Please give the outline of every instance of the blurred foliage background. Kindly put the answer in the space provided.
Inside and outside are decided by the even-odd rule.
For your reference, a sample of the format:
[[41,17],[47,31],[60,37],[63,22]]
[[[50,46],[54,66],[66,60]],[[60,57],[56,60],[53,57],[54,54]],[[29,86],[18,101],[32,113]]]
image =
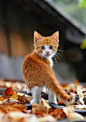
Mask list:
[[83,25],[86,27],[86,0],[53,0],[56,4],[68,14],[74,18],[78,21]]

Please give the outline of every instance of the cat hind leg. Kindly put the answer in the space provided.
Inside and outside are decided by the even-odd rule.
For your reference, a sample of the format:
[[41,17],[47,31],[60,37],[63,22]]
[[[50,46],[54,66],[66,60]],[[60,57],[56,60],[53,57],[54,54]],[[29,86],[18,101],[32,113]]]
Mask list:
[[48,98],[48,102],[57,104],[57,98],[55,94],[55,93],[52,92],[50,88],[49,91]]

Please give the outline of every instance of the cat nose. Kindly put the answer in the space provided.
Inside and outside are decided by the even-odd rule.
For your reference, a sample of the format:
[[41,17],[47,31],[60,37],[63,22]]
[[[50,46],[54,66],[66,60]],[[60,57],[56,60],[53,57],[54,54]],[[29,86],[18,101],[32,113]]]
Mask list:
[[47,51],[46,54],[49,54],[49,51]]

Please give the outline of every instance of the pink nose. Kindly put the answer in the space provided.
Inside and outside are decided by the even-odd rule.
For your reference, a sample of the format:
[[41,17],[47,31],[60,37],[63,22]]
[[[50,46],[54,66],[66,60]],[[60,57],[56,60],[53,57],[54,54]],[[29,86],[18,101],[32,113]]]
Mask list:
[[49,54],[48,50],[46,53],[47,54]]

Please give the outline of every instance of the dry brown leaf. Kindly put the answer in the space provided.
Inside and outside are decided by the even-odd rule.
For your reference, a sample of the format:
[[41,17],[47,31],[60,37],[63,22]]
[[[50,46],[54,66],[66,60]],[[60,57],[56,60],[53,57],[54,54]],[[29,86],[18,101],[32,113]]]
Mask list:
[[64,107],[63,110],[65,113],[67,117],[70,121],[76,121],[85,120],[85,118],[81,115],[78,113],[74,112],[74,108],[70,107]]
[[62,109],[56,108],[58,109],[55,109],[51,108],[49,112],[49,114],[53,116],[58,119],[62,119],[65,118],[65,114]]
[[23,103],[30,103],[31,99],[32,101],[32,96],[30,96],[26,94],[18,92],[18,100]]
[[48,116],[40,117],[38,120],[38,122],[57,122],[57,118],[56,120],[53,116],[49,115],[46,115]]
[[34,114],[39,113],[43,114],[43,113],[47,114],[47,108],[40,104],[35,103],[35,104],[32,105],[32,113]]

